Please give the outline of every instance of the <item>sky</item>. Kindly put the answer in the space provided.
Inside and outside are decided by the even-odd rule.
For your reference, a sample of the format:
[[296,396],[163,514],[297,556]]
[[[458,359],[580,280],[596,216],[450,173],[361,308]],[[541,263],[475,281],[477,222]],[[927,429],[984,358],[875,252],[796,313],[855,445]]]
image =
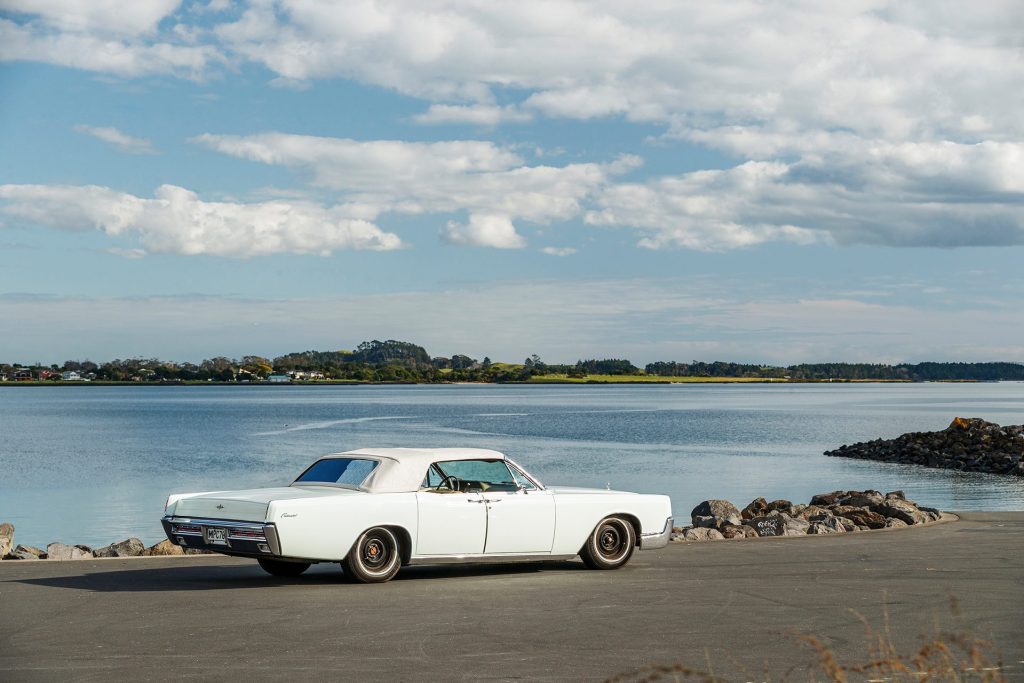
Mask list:
[[440,1],[203,0],[0,0],[0,362],[157,357],[179,361],[351,348],[363,340],[393,338],[422,344],[430,353],[518,361],[535,352],[548,362],[623,356],[634,362],[712,360],[782,364],[810,362],[1024,361],[1024,116],[1024,5],[1014,1],[695,2]]

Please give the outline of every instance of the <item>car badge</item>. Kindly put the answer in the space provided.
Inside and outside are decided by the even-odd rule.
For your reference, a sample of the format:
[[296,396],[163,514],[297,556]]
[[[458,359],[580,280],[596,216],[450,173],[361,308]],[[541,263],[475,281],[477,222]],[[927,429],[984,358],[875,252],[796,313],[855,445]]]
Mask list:
[[220,510],[224,509],[224,506],[222,504],[218,504],[216,507],[216,509]]

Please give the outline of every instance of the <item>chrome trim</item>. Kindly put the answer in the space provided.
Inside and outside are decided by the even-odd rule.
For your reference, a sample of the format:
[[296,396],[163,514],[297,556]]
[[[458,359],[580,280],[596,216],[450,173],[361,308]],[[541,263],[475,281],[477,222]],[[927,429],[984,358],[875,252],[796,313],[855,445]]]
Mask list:
[[[280,543],[275,524],[270,523],[256,522],[246,522],[208,518],[196,518],[165,515],[161,520],[169,539],[178,545],[178,536],[200,541],[203,548],[217,552],[236,551],[230,541],[255,543],[265,543],[270,547],[272,555],[281,556]],[[210,527],[223,528],[227,530],[227,545],[209,543],[206,539],[206,530]],[[199,532],[174,530],[177,525],[188,525],[201,527]],[[238,535],[234,531],[247,531],[256,535]],[[201,547],[190,543],[187,547]]]
[[673,517],[669,516],[666,520],[662,531],[641,535],[639,546],[641,550],[656,549],[662,548],[668,545],[673,526]]
[[276,527],[274,524],[264,525],[264,532],[267,544],[270,548],[273,555],[280,556],[281,552],[280,543]]
[[559,555],[554,555],[547,553],[538,553],[534,554],[486,554],[476,555],[412,556],[407,564],[412,565],[448,564],[477,563],[484,564],[491,563],[527,562],[548,561],[562,561],[574,559],[577,554]]
[[534,484],[538,490],[545,491],[545,486],[538,480],[521,466],[513,460],[511,458],[505,457],[506,464],[509,464],[521,473],[523,476]]

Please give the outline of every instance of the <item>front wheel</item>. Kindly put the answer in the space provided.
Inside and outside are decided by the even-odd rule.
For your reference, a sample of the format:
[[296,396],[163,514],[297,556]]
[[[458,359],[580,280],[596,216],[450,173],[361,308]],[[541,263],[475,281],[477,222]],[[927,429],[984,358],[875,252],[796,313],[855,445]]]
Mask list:
[[276,560],[264,558],[257,558],[260,566],[268,573],[274,576],[283,577],[295,577],[300,575],[308,569],[311,565],[308,563],[292,562]]
[[396,575],[401,566],[401,556],[398,540],[390,530],[382,527],[377,527],[364,532],[358,539],[342,563],[345,573],[359,583],[379,583],[388,581]]
[[609,516],[601,521],[588,539],[580,553],[583,562],[588,568],[606,570],[619,568],[629,561],[636,545],[636,533],[632,524],[626,519],[616,516]]

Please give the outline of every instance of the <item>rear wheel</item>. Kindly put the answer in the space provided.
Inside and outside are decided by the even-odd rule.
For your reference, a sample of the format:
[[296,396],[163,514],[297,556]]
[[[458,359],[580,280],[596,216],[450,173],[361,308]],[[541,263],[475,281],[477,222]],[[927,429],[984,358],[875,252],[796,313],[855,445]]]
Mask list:
[[606,570],[619,568],[629,561],[636,545],[636,533],[632,524],[626,519],[616,516],[609,516],[599,523],[589,538],[580,553],[582,560],[588,568]]
[[283,577],[295,577],[300,575],[308,569],[311,565],[308,563],[294,562],[290,562],[265,558],[257,558],[260,566],[268,573],[274,576]]
[[363,583],[378,583],[388,581],[397,574],[401,566],[401,555],[398,541],[394,533],[382,526],[365,531],[358,539],[342,563],[345,573],[354,580]]

